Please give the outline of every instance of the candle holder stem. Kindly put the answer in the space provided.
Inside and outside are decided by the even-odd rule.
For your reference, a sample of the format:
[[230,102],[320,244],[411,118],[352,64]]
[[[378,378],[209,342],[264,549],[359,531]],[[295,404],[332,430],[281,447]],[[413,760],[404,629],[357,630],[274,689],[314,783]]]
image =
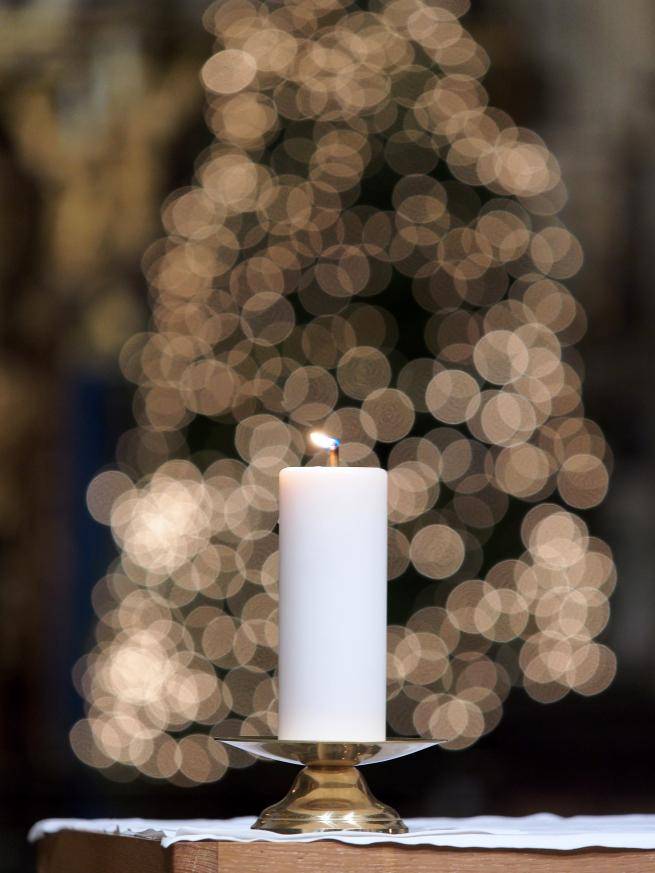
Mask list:
[[394,834],[407,832],[407,828],[394,809],[378,801],[372,794],[363,776],[354,766],[333,766],[307,765],[297,776],[287,796],[262,812],[254,827],[258,829],[289,834],[303,833],[321,830],[361,830]]

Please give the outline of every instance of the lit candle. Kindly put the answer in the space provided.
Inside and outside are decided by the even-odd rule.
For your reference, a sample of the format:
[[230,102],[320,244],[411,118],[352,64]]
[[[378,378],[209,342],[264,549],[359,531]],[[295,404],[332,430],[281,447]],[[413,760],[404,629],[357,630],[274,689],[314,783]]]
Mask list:
[[347,467],[338,466],[338,441],[321,434],[312,434],[314,443],[329,450],[329,466],[289,467],[280,471],[280,502],[279,693],[279,738],[283,740],[378,741],[385,739],[386,716],[387,523],[387,473],[379,468]]

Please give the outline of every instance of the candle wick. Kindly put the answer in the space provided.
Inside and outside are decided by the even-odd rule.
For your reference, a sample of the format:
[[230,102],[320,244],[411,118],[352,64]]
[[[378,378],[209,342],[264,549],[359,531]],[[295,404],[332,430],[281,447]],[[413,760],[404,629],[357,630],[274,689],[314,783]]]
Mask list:
[[338,444],[330,448],[328,458],[328,465],[331,467],[339,467],[339,448]]

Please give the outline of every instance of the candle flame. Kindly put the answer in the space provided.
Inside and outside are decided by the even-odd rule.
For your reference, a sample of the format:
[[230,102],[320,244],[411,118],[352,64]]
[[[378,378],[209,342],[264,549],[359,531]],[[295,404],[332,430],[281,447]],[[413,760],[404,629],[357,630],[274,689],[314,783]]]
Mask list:
[[310,439],[315,446],[324,449],[335,450],[340,444],[340,440],[318,431],[315,431],[310,434]]

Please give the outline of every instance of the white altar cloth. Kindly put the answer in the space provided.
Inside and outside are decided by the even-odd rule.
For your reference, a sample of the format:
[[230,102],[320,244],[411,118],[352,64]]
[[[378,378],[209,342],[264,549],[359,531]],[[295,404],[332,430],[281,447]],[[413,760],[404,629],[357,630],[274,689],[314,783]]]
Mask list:
[[32,842],[61,830],[70,830],[144,837],[159,840],[165,848],[179,841],[215,840],[244,842],[259,841],[303,842],[329,839],[352,844],[390,843],[458,848],[484,848],[540,850],[572,850],[594,847],[655,850],[655,815],[577,816],[566,818],[544,813],[515,818],[490,816],[466,818],[416,818],[405,819],[410,831],[402,835],[387,835],[345,831],[297,835],[283,835],[251,830],[254,817],[244,817],[220,820],[80,819],[46,819],[35,824],[28,835]]

